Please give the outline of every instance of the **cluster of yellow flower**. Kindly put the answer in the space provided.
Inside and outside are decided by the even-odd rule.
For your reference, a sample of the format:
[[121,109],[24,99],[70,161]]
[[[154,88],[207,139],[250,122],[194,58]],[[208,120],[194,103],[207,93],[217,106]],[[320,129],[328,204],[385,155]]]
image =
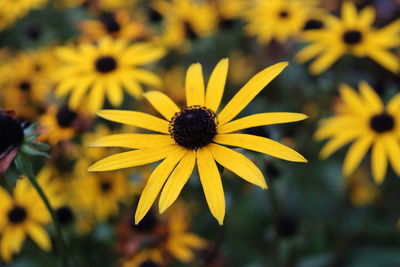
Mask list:
[[[347,1],[342,4],[340,16],[333,16],[320,0],[214,0],[206,1],[184,0],[154,0],[150,1],[114,0],[81,1],[77,0],[48,1],[42,0],[0,0],[0,31],[10,27],[30,11],[44,6],[65,12],[82,7],[88,15],[74,24],[79,34],[71,37],[66,44],[52,43],[30,51],[18,51],[8,48],[0,49],[0,107],[15,110],[20,119],[41,123],[39,140],[50,144],[52,158],[37,166],[37,179],[47,195],[62,224],[74,223],[81,233],[89,233],[96,223],[105,222],[120,212],[120,207],[130,207],[133,197],[138,197],[134,223],[141,228],[141,221],[152,215],[151,208],[159,195],[159,212],[163,213],[175,202],[197,166],[200,182],[210,211],[222,226],[225,214],[225,197],[218,164],[245,180],[262,188],[268,188],[263,173],[250,159],[231,147],[243,148],[293,162],[308,162],[299,152],[269,138],[239,132],[253,127],[301,121],[308,117],[302,113],[273,112],[237,117],[262,90],[285,69],[288,63],[283,61],[266,68],[254,75],[257,55],[244,56],[241,50],[228,54],[233,62],[228,81],[228,58],[221,59],[212,70],[206,84],[202,66],[198,63],[188,66],[185,77],[180,64],[174,64],[197,48],[197,42],[206,41],[214,35],[236,26],[248,37],[256,37],[259,47],[280,44],[282,49],[289,49],[301,43],[306,43],[293,57],[301,64],[315,58],[308,70],[314,76],[326,71],[342,56],[349,54],[359,58],[368,57],[396,75],[400,74],[400,58],[398,54],[400,43],[400,19],[378,28],[373,26],[376,14],[372,6],[358,11],[354,3]],[[331,139],[321,151],[321,157],[325,158],[355,139],[344,161],[343,174],[350,177],[372,145],[372,174],[378,184],[384,180],[388,161],[400,177],[400,93],[393,97],[385,107],[379,95],[365,82],[361,82],[359,94],[346,84],[339,86],[340,102],[336,107],[337,116],[322,121],[315,135],[316,140]],[[121,237],[119,241],[125,266],[138,266],[146,260],[165,265],[172,260],[164,255],[189,263],[194,257],[191,249],[206,249],[207,243],[201,238],[188,232],[187,208],[181,204],[161,218],[154,221],[148,231],[125,229],[131,220],[120,222]],[[19,252],[27,233],[43,250],[50,250],[52,243],[43,227],[52,221],[40,198],[26,180],[18,180],[15,190],[8,192],[0,186],[0,257],[9,262],[13,254]],[[221,108],[226,84],[244,83],[243,87]],[[159,240],[140,251],[144,234]],[[161,161],[149,175],[149,169],[118,170],[150,164]],[[149,114],[155,112],[140,105],[144,97],[161,116]],[[145,112],[109,109],[124,107],[133,105]],[[96,121],[96,115],[109,121],[125,124],[122,129],[106,121]],[[377,197],[376,188],[367,184],[372,196]],[[136,127],[153,132],[138,133]],[[119,154],[117,148],[130,149]]]

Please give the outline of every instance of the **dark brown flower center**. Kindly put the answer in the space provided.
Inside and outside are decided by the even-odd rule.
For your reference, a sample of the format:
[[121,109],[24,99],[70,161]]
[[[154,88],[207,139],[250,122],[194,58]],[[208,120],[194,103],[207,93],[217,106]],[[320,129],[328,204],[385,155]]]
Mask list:
[[115,58],[110,56],[102,56],[95,61],[95,67],[98,72],[103,73],[108,73],[114,71],[117,67],[117,62]]
[[18,206],[14,206],[8,213],[8,217],[9,221],[13,224],[17,224],[23,222],[27,217],[27,213],[25,208]]
[[394,128],[395,124],[395,120],[393,116],[384,112],[384,113],[377,115],[373,116],[370,120],[370,125],[371,129],[375,131],[377,133],[383,133],[389,131],[390,131]]
[[350,31],[346,31],[343,35],[343,40],[346,44],[351,45],[357,44],[361,42],[363,37],[361,32],[357,30],[348,30]]
[[143,262],[138,266],[141,267],[158,267],[162,266],[150,260],[147,260]]
[[21,81],[19,84],[19,89],[23,91],[30,91],[31,87],[31,83],[29,81],[23,80],[25,81]]
[[162,15],[156,10],[152,8],[150,8],[149,11],[149,18],[151,22],[156,23],[160,22],[162,19]]
[[176,143],[188,149],[195,150],[205,146],[213,141],[213,139],[217,133],[217,118],[215,112],[212,111],[202,106],[190,106],[184,108],[179,112],[177,112],[170,122],[169,130],[172,137]]
[[324,27],[324,23],[320,20],[314,19],[311,19],[307,20],[304,26],[303,30],[311,30],[320,29]]
[[68,108],[67,106],[62,106],[58,111],[56,115],[57,122],[59,126],[64,128],[69,127],[72,125],[73,121],[77,118],[77,114],[73,111]]
[[71,223],[74,219],[74,215],[70,207],[66,206],[62,206],[56,210],[56,214],[59,221],[61,225],[67,225]]
[[112,184],[108,181],[102,181],[100,184],[100,188],[102,193],[108,193],[112,188]]
[[289,12],[285,10],[283,10],[279,12],[279,17],[285,19],[289,17]]
[[103,13],[100,19],[105,28],[108,33],[115,33],[119,31],[120,31],[121,28],[117,20],[116,19],[114,14],[110,13]]
[[192,40],[192,41],[197,39],[198,37],[196,33],[193,29],[192,25],[188,22],[185,22],[184,24],[184,28],[186,35],[188,38],[188,39]]

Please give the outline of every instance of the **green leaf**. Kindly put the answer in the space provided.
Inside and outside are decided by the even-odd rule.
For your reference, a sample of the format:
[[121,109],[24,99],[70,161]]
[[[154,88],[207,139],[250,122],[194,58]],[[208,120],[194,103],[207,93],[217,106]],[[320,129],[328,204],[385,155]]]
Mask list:
[[47,144],[42,142],[34,141],[29,144],[39,150],[49,150],[50,148],[51,147]]
[[35,149],[27,145],[23,145],[21,148],[21,151],[25,153],[30,155],[43,156],[47,158],[50,158],[49,154],[45,152],[38,150]]
[[26,175],[29,177],[34,178],[34,176],[33,167],[31,162],[25,154],[21,153],[20,152],[14,160],[16,167],[21,173]]

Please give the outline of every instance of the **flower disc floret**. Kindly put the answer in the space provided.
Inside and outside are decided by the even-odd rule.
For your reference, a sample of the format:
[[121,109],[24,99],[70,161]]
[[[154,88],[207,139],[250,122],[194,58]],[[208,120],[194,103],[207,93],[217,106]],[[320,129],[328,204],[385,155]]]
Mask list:
[[395,124],[395,120],[393,116],[387,113],[383,113],[378,115],[373,116],[370,120],[370,125],[372,129],[373,130],[378,133],[382,133],[390,131],[394,128]]

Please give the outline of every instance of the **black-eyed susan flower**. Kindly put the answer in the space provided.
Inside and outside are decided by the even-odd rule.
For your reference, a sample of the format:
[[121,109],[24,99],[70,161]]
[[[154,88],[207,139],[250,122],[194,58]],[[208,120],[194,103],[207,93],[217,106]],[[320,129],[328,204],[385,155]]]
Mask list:
[[57,107],[55,106],[50,106],[47,110],[45,114],[41,115],[39,118],[41,135],[39,136],[38,140],[47,142],[52,145],[56,145],[58,143],[62,141],[69,141],[75,136],[77,132],[76,125],[78,114],[66,106]]
[[57,53],[59,57],[64,64],[57,76],[58,85],[55,94],[59,97],[63,97],[70,93],[69,106],[71,109],[75,110],[81,105],[86,94],[88,98],[87,104],[90,111],[94,112],[102,107],[106,96],[112,105],[116,107],[120,106],[123,100],[123,88],[131,95],[137,98],[141,96],[142,90],[140,83],[155,87],[160,86],[161,82],[158,76],[147,70],[141,68],[141,66],[159,59],[164,55],[164,49],[155,46],[149,43],[138,43],[131,45],[122,40],[113,40],[107,37],[100,40],[97,45],[86,43],[81,44],[78,48],[65,47],[58,49]]
[[296,36],[301,31],[306,20],[309,10],[312,6],[311,1],[291,0],[274,0],[264,1],[255,1],[254,6],[247,11],[245,17],[247,22],[246,29],[247,33],[251,36],[255,36],[260,43],[268,43],[272,40],[275,40],[279,42],[285,42],[290,38]]
[[252,78],[231,100],[222,110],[218,112],[225,85],[228,68],[228,60],[223,58],[213,70],[206,90],[201,65],[197,63],[190,66],[187,72],[185,85],[186,95],[186,106],[180,108],[166,95],[158,91],[146,92],[145,97],[165,119],[134,111],[103,110],[97,114],[106,119],[158,132],[158,134],[124,134],[107,136],[93,143],[93,147],[104,146],[123,147],[130,148],[135,150],[114,155],[99,161],[90,167],[89,171],[106,171],[142,165],[163,160],[151,175],[139,201],[135,216],[135,223],[139,222],[149,210],[162,188],[159,204],[160,213],[165,211],[176,199],[192,173],[196,163],[199,171],[201,182],[209,208],[220,224],[223,223],[225,212],[225,201],[220,174],[217,167],[217,162],[246,180],[265,189],[267,186],[262,173],[247,157],[223,145],[240,147],[295,162],[306,162],[305,158],[295,151],[277,142],[270,139],[234,132],[250,127],[303,120],[307,116],[296,113],[261,113],[233,120],[266,85],[273,79],[287,66],[286,62],[279,63],[265,69]]
[[346,155],[343,166],[343,172],[345,176],[350,176],[360,163],[371,146],[372,148],[371,158],[372,172],[374,178],[377,183],[381,183],[385,177],[388,161],[389,161],[398,175],[400,175],[400,119],[399,115],[400,107],[400,93],[393,97],[385,108],[379,97],[371,87],[365,82],[361,82],[359,86],[360,93],[358,95],[349,85],[340,85],[340,91],[341,103],[335,116],[321,121],[321,125],[314,135],[317,140],[330,139],[321,151],[320,156],[325,159],[340,148],[354,140]]
[[23,243],[27,235],[44,250],[47,251],[51,250],[51,241],[44,227],[46,224],[50,223],[51,219],[49,214],[44,204],[34,189],[26,179],[18,180],[13,196],[12,196],[2,188],[0,188],[0,230],[1,234],[0,245],[0,254],[3,261],[8,262],[12,260],[12,255],[18,253],[21,249]]
[[103,37],[108,35],[114,38],[119,39],[131,40],[145,37],[149,35],[149,31],[146,27],[145,24],[136,19],[133,19],[127,10],[122,9],[114,12],[106,12],[101,14],[99,20],[88,20],[82,21],[79,25],[83,35],[81,39],[84,41],[96,41]]
[[303,63],[312,59],[316,58],[311,64],[309,70],[313,75],[317,75],[325,71],[341,57],[346,54],[350,54],[359,58],[368,57],[392,72],[398,72],[400,69],[400,58],[389,50],[400,46],[400,20],[397,20],[382,28],[377,29],[372,26],[375,19],[375,11],[373,7],[367,7],[358,12],[354,4],[347,0],[342,7],[341,18],[330,16],[325,19],[326,24],[324,28],[305,32],[302,38],[310,44],[300,51],[295,57],[298,61]]

